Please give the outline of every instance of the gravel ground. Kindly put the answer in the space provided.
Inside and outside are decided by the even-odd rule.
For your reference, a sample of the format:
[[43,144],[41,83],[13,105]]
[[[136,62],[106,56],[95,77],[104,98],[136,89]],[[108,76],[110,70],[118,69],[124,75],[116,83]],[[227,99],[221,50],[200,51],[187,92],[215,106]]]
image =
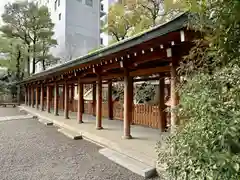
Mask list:
[[2,107],[0,107],[0,117],[6,116],[10,116],[23,115],[23,113],[20,113],[18,108],[16,107],[17,108],[13,108],[9,106],[4,108]]
[[[74,141],[57,132],[56,127],[47,127],[34,120],[16,120],[14,121],[10,121],[0,122],[0,179],[3,180],[77,180],[142,180],[143,178],[120,166],[114,163],[98,153],[99,147],[87,141],[83,140]],[[12,115],[18,112],[17,108],[6,111],[6,108],[0,108],[0,116],[5,116],[4,113]]]

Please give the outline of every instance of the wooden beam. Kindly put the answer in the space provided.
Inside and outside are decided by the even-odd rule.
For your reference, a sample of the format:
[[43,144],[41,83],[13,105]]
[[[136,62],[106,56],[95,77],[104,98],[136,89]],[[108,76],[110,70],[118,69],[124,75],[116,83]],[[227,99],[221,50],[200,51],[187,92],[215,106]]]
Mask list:
[[143,77],[138,79],[134,79],[133,82],[137,82],[150,81],[159,80],[159,76],[155,76],[157,77]]
[[171,61],[168,59],[167,58],[167,57],[165,49],[161,50],[156,50],[152,52],[149,52],[143,55],[132,58],[131,59],[133,64],[142,64],[144,63],[153,61],[158,60],[163,62],[167,61]]
[[171,68],[168,66],[162,66],[158,67],[145,69],[139,69],[135,71],[130,72],[130,74],[128,75],[133,76],[141,76],[150,75],[163,72],[169,72]]
[[[160,67],[144,69],[138,69],[129,73],[129,75],[133,77],[136,76],[143,76],[148,75],[157,74],[161,72],[170,72],[170,67],[168,66],[160,66]],[[124,73],[123,72],[121,73],[105,73],[101,75],[102,80],[110,80],[112,79],[124,77]],[[81,78],[81,82],[85,84],[89,83],[93,83],[93,82],[97,81],[98,78],[96,77],[87,77],[85,78]],[[64,81],[71,86],[72,83],[76,83],[76,82],[75,78],[74,80],[69,79]],[[63,81],[59,81],[58,84],[63,83]],[[51,85],[53,85],[52,83]]]
[[107,70],[105,71],[113,69],[120,68],[120,66],[119,62],[115,62],[117,63],[114,63],[103,66],[103,70]]

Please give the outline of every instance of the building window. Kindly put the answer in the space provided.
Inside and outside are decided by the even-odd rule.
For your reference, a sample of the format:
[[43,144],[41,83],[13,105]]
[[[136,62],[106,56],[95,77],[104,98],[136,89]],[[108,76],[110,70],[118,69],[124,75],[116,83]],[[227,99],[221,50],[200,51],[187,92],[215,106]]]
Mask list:
[[86,0],[85,4],[92,7],[93,5],[93,0]]
[[103,38],[100,38],[100,44],[103,45]]
[[58,6],[60,6],[60,0],[58,0]]
[[56,11],[57,7],[57,0],[56,0],[54,4],[54,8]]
[[61,12],[59,15],[59,20],[61,20]]

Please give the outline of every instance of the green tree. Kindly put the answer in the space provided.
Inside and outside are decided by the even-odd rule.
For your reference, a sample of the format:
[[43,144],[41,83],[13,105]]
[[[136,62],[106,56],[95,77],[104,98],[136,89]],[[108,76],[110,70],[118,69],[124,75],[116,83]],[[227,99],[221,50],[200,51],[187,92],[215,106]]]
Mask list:
[[114,38],[112,42],[120,41],[127,38],[137,34],[157,25],[164,23],[170,20],[176,16],[182,11],[184,2],[178,1],[174,2],[170,0],[165,1],[161,0],[140,0],[136,1],[124,1],[124,3],[117,3],[111,6],[106,20],[104,25],[102,29]]
[[129,34],[131,30],[139,21],[140,20],[137,13],[135,11],[131,11],[128,7],[121,4],[117,3],[113,5],[109,8],[109,10],[107,20],[103,28],[103,31],[107,32],[109,35],[113,37],[113,41],[120,41],[126,39],[131,34]]
[[0,59],[0,63],[1,67],[6,67],[9,73],[8,75],[14,75],[15,76],[17,81],[19,81],[23,79],[25,74],[25,64],[27,51],[27,47],[21,40],[13,38],[11,38],[13,39],[1,37],[3,38],[0,38],[0,42],[4,42],[0,47],[0,53],[4,55],[4,59]]
[[145,16],[150,20],[150,24],[149,25],[153,26],[153,27],[157,25],[157,18],[162,15],[163,15],[164,11],[164,1],[162,0],[141,0],[137,1],[138,8],[140,8],[141,13],[142,11],[143,16]]
[[32,42],[32,50],[33,56],[32,54],[33,60],[33,73],[35,73],[35,67],[36,63],[41,62],[44,70],[46,67],[46,63],[51,65],[51,61],[55,61],[56,59],[51,55],[49,53],[50,48],[56,45],[57,45],[57,41],[51,37],[55,34],[54,33],[53,31],[54,25],[51,20],[50,15],[50,14],[47,7],[43,6],[42,7],[38,7],[35,3],[29,3],[28,5],[28,9],[27,13],[29,21],[29,36]]
[[154,85],[148,82],[144,82],[138,85],[136,85],[135,94],[134,99],[135,99],[137,103],[143,103],[153,100],[153,99],[155,95],[156,94]]
[[27,45],[28,49],[27,62],[27,66],[28,74],[30,74],[30,50],[31,42],[29,37],[29,33],[27,29],[27,25],[28,26],[26,18],[27,18],[25,11],[26,11],[26,2],[22,3],[14,3],[5,5],[4,9],[4,13],[2,15],[2,19],[4,23],[4,24],[1,28],[1,30],[6,37],[11,38],[18,38],[20,39]]
[[6,94],[9,93],[12,95],[12,99],[13,99],[17,98],[19,102],[20,100],[20,87],[15,84],[15,83],[20,81],[24,79],[25,73],[25,67],[26,61],[27,47],[20,39],[12,38],[13,39],[7,38],[1,38],[0,41],[3,42],[0,47],[0,51],[3,56],[3,59],[0,59],[0,65],[1,67],[5,67],[7,70],[2,79],[2,89],[5,91],[1,91]]
[[35,73],[35,67],[36,63],[40,61],[45,65],[45,61],[51,61],[53,57],[49,58],[49,54],[48,54],[50,47],[56,45],[56,40],[52,39],[54,25],[51,21],[50,14],[47,8],[43,6],[39,8],[36,3],[24,1],[26,2],[20,2],[10,3],[5,5],[5,9],[2,17],[4,24],[1,29],[5,36],[11,38],[17,38],[22,40],[27,47],[27,56],[28,74],[30,74],[30,60],[32,60],[32,65],[33,73]]
[[239,51],[240,43],[240,19],[239,15],[240,7],[240,1],[232,0],[228,1],[214,0],[207,1],[201,0],[186,1],[190,11],[192,12],[190,16],[190,28],[201,32],[202,36],[196,41],[195,47],[191,50],[189,55],[181,65],[180,74],[186,80],[179,90],[181,97],[179,109],[179,115],[181,122],[178,131],[170,136],[167,140],[167,144],[168,149],[163,151],[160,145],[158,150],[159,154],[158,164],[166,163],[169,178],[178,180],[182,179],[191,180],[205,179],[234,180],[240,179],[240,100],[240,73],[239,75],[240,67]]

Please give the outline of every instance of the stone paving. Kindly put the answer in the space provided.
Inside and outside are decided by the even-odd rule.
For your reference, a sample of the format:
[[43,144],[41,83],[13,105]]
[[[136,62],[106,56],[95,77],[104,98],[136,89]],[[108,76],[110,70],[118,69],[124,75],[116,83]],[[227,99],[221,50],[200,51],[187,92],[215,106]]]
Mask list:
[[[1,164],[0,173],[0,179],[3,180],[77,180],[137,180],[145,179],[116,164],[106,158],[98,153],[100,147],[87,141],[83,140],[74,141],[57,132],[56,127],[47,127],[41,124],[36,120],[16,120],[12,121],[0,122],[0,166]],[[7,108],[0,108],[0,116],[19,115],[17,108],[13,109]],[[153,179],[158,179],[157,177]]]

